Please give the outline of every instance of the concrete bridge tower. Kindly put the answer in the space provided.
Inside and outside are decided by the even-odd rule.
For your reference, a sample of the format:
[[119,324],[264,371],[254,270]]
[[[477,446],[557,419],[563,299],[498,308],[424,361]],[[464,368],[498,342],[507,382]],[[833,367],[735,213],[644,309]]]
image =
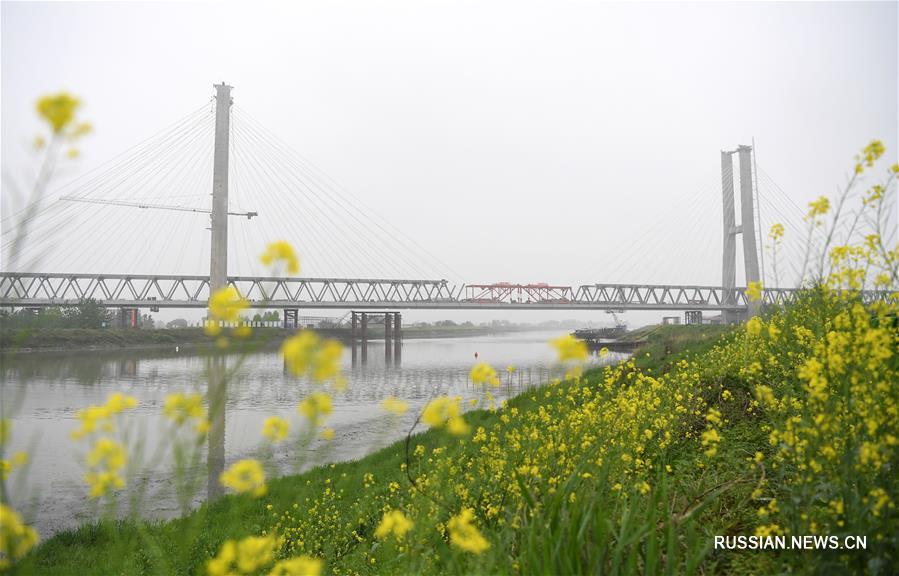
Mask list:
[[[754,212],[752,156],[752,146],[740,145],[736,151],[721,151],[722,192],[723,196],[723,240],[722,285],[726,304],[735,304],[737,300],[736,283],[736,234],[742,234],[743,254],[746,284],[759,281],[759,263]],[[735,197],[733,167],[733,154],[738,154],[740,175],[741,221],[740,225],[735,224]],[[724,320],[729,323],[740,321],[737,312],[725,311]],[[749,316],[755,315],[758,310],[758,303],[750,303]]]
[[213,183],[211,224],[210,294],[227,285],[227,253],[228,197],[229,145],[230,111],[232,100],[230,93],[232,87],[223,83],[216,86],[216,109],[213,172]]

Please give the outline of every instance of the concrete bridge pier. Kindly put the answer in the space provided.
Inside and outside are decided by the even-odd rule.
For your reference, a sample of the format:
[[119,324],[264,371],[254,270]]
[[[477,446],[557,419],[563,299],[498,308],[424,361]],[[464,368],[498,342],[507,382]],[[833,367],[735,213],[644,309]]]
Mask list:
[[385,353],[385,365],[389,366],[392,361],[392,343],[391,341],[392,337],[393,315],[390,313],[385,313],[384,318],[384,331]]
[[368,314],[365,312],[361,312],[361,361],[364,366],[367,362],[367,356],[368,334]]
[[393,314],[393,338],[394,340],[393,345],[394,353],[393,362],[395,366],[399,366],[401,363],[402,353],[401,355],[402,343],[402,318],[401,313],[397,312]]
[[357,363],[357,341],[358,321],[358,317],[356,311],[351,311],[351,348],[352,366],[355,367]]

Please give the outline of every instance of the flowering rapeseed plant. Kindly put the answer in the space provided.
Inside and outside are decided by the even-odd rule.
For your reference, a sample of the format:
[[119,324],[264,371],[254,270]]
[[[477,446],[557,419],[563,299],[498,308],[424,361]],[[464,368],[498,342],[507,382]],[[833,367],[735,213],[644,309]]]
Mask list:
[[406,517],[402,511],[398,510],[391,510],[385,513],[374,533],[375,537],[382,540],[392,536],[399,540],[404,538],[409,531],[414,527],[414,523]]
[[269,576],[319,576],[321,572],[323,562],[319,559],[306,556],[299,556],[278,561],[269,573]]
[[90,489],[89,496],[94,499],[104,496],[113,490],[118,490],[125,487],[125,481],[121,475],[121,471],[127,462],[127,452],[123,444],[109,438],[99,438],[87,456],[88,471],[84,478]]
[[289,429],[289,424],[287,420],[276,416],[273,416],[268,418],[264,421],[262,434],[273,443],[277,443],[283,441],[287,437]]
[[389,412],[398,415],[402,415],[407,411],[408,407],[407,403],[392,396],[391,396],[382,400],[381,404],[384,409]]
[[239,541],[229,540],[224,543],[216,557],[207,562],[207,575],[212,576],[230,576],[236,574],[242,575],[251,574],[268,565],[273,561],[276,548],[278,543],[276,538],[272,536],[250,536]]
[[337,340],[324,340],[311,330],[302,330],[294,336],[284,341],[281,348],[287,367],[296,376],[307,376],[318,382],[336,379],[340,376],[341,359],[343,347]]
[[0,480],[6,480],[15,469],[20,468],[28,462],[28,453],[20,451],[13,454],[11,460],[0,459]]
[[80,99],[65,92],[61,92],[57,94],[47,95],[39,98],[36,105],[36,109],[39,115],[50,124],[50,126],[54,133],[60,133],[73,122],[77,108],[80,106]]
[[470,372],[470,378],[473,384],[488,384],[495,387],[500,386],[500,381],[497,373],[495,369],[484,361],[475,365]]
[[465,551],[476,554],[480,554],[489,548],[490,544],[483,536],[473,523],[474,514],[471,508],[463,508],[459,514],[453,517],[448,521],[447,526],[450,537],[450,542],[453,546]]
[[761,282],[753,281],[748,283],[746,290],[746,296],[750,302],[755,302],[761,299],[762,295],[763,286]]
[[268,245],[265,252],[260,257],[260,261],[268,267],[280,262],[284,263],[289,274],[296,275],[300,273],[299,259],[290,243],[283,241],[276,241]]
[[244,459],[236,462],[229,468],[220,474],[220,483],[224,486],[230,488],[239,493],[248,493],[257,498],[263,496],[267,493],[267,486],[265,482],[265,475],[262,466],[257,460],[249,459]]
[[23,523],[21,517],[16,510],[4,503],[0,502],[0,570],[4,570],[25,556],[37,543],[39,539],[38,533],[31,527]]
[[209,429],[209,423],[206,409],[203,403],[203,395],[199,393],[185,393],[178,392],[167,395],[164,404],[164,414],[177,428],[187,423],[192,423],[195,433],[199,436],[205,436]]
[[101,405],[93,405],[76,412],[76,418],[81,422],[81,426],[69,434],[73,439],[78,440],[94,433],[99,429],[107,433],[113,431],[113,417],[127,410],[134,409],[137,405],[136,398],[117,392],[109,396],[105,404]]
[[[249,302],[243,298],[234,286],[229,285],[214,292],[210,297],[208,303],[208,312],[209,316],[205,324],[205,331],[210,336],[218,336],[221,332],[221,322],[229,323],[241,321],[241,331],[236,335],[243,337],[248,336],[247,329],[240,319],[240,313],[249,306]],[[227,340],[218,340],[222,343],[227,344]]]
[[332,399],[327,393],[321,392],[313,392],[297,405],[297,411],[309,420],[312,425],[318,425],[324,416],[330,415],[333,410]]
[[460,397],[453,397],[441,396],[433,400],[427,405],[422,413],[421,420],[433,428],[440,428],[445,425],[448,431],[454,435],[464,435],[469,433],[470,429],[461,414]]
[[551,342],[557,351],[559,362],[566,362],[571,361],[580,362],[584,362],[588,359],[589,353],[585,342],[576,338],[569,334],[556,339]]

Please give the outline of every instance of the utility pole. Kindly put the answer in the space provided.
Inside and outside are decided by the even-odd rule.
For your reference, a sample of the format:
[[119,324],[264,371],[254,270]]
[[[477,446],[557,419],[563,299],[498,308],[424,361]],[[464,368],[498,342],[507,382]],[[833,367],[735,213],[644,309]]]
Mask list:
[[230,112],[232,101],[230,93],[232,87],[223,83],[216,86],[216,110],[214,152],[211,226],[210,294],[225,287],[227,283],[227,254],[228,198],[229,146]]

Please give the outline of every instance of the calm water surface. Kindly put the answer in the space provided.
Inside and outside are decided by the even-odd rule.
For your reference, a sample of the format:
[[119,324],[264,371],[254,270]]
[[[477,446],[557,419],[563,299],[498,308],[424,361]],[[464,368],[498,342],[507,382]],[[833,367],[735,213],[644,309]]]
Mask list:
[[[28,470],[14,472],[10,484],[14,501],[44,537],[97,517],[82,479],[85,442],[76,443],[68,435],[79,426],[75,411],[92,404],[102,404],[110,393],[120,391],[138,398],[138,408],[126,414],[132,434],[144,438],[144,454],[163,453],[155,466],[145,465],[146,497],[142,508],[145,516],[166,517],[178,514],[164,434],[167,424],[161,414],[165,396],[176,391],[206,391],[208,357],[171,351],[159,352],[135,351],[21,355],[2,359],[2,396],[4,412],[13,411],[13,435],[9,451],[27,450],[31,456]],[[563,332],[534,332],[498,335],[404,341],[400,365],[385,362],[383,342],[370,343],[366,363],[352,364],[348,350],[343,365],[350,384],[346,391],[334,394],[334,410],[325,423],[336,431],[332,442],[317,440],[309,447],[304,466],[358,458],[403,436],[420,409],[435,395],[452,394],[468,399],[479,397],[480,387],[473,387],[467,379],[476,354],[501,372],[503,385],[493,394],[500,399],[512,396],[529,386],[542,383],[562,374],[548,341]],[[257,455],[262,442],[261,425],[268,416],[279,415],[300,426],[295,405],[317,386],[287,374],[277,350],[250,354],[238,365],[239,356],[226,356],[225,363],[236,372],[228,382],[224,442],[225,465]],[[389,417],[378,405],[388,395],[408,401],[411,410],[402,418]],[[296,456],[294,448],[282,445],[273,454],[274,465],[282,474],[291,471]],[[194,505],[207,497],[205,479]],[[509,378],[504,369],[510,364],[518,370]],[[197,474],[207,474],[205,461]],[[617,360],[612,353],[605,361]]]

